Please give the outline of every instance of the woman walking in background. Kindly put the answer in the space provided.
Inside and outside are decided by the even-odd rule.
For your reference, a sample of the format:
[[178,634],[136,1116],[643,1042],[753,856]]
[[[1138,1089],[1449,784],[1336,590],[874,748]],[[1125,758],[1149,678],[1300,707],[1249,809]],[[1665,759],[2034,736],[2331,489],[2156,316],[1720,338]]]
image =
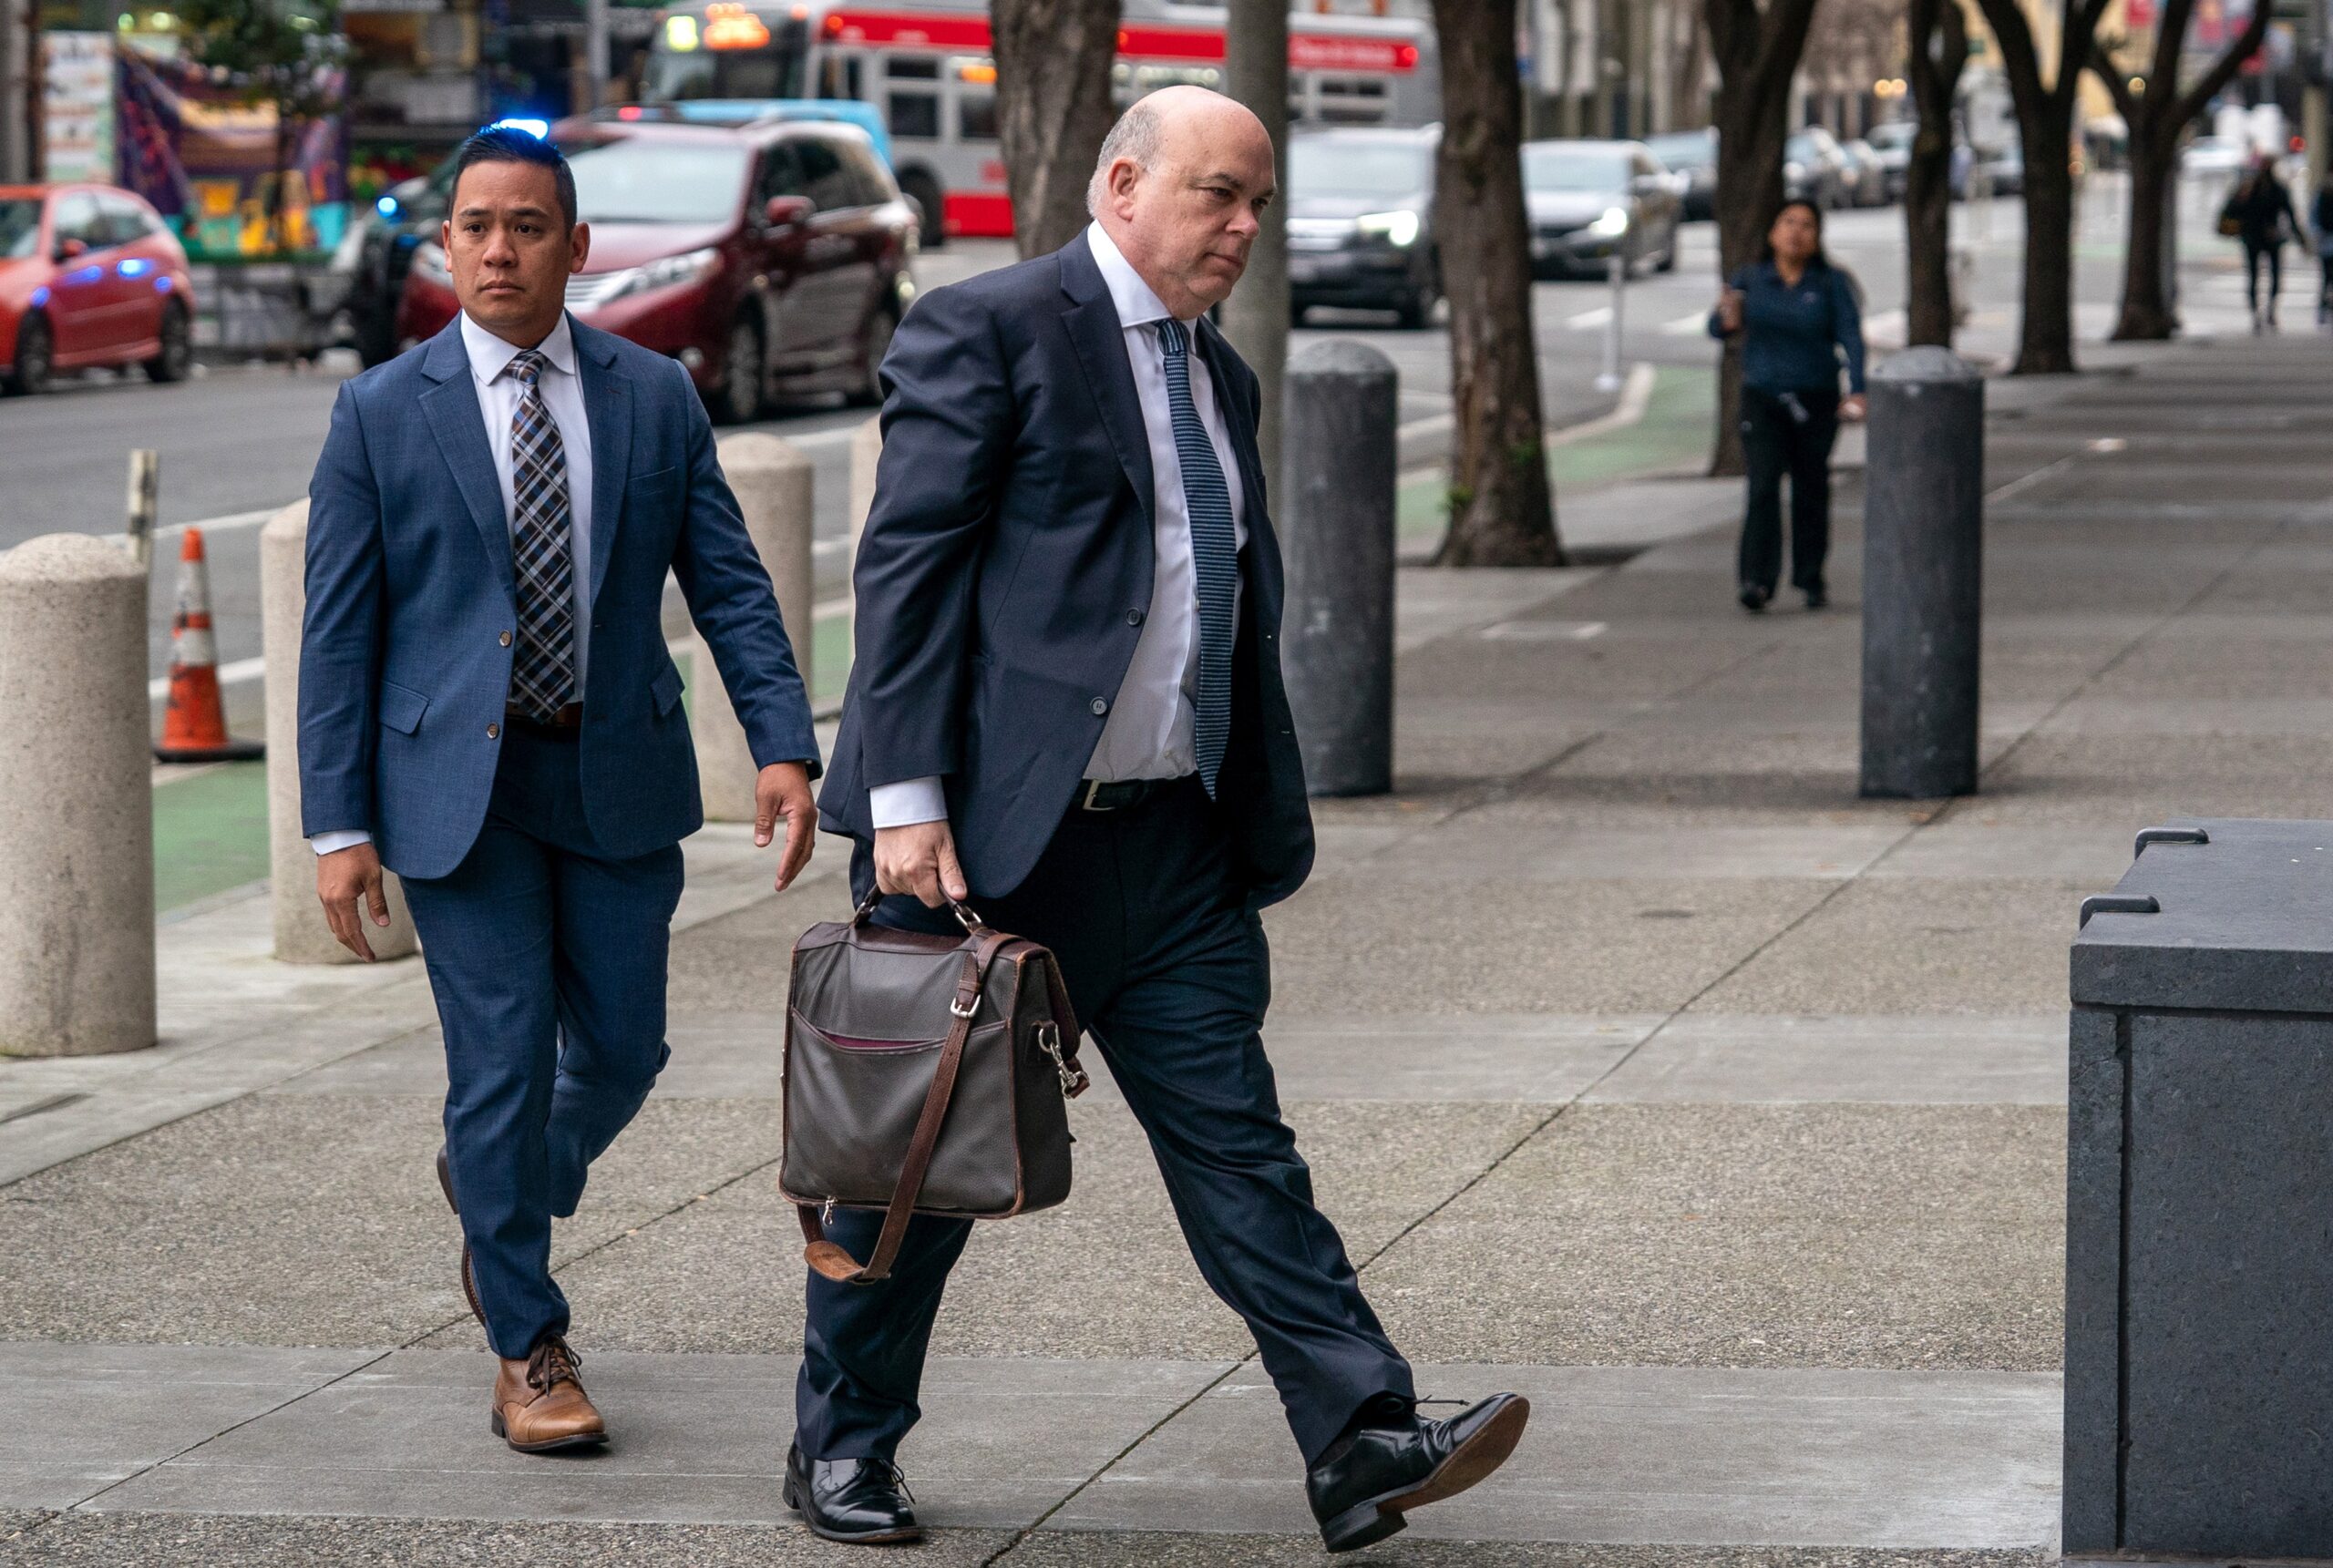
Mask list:
[[[2276,330],[2276,302],[2281,282],[2281,254],[2284,242],[2299,233],[2299,222],[2289,194],[2265,154],[2255,153],[2246,171],[2221,211],[2220,232],[2240,240],[2246,257],[2247,302],[2252,312],[2254,332]],[[2264,311],[2258,285],[2264,260],[2267,268],[2268,282]]]
[[[1741,430],[1748,468],[1748,497],[1739,557],[1739,600],[1748,611],[1763,612],[1777,589],[1783,555],[1781,485],[1787,473],[1792,491],[1790,541],[1792,579],[1811,610],[1827,604],[1824,568],[1829,529],[1829,461],[1840,421],[1863,417],[1865,354],[1855,289],[1850,276],[1830,263],[1822,247],[1821,213],[1810,201],[1786,201],[1769,228],[1762,259],[1732,274],[1709,323],[1712,336],[1741,339],[1742,374]],[[1839,394],[1843,361],[1849,394]]]
[[2318,324],[2321,327],[2333,321],[2333,171],[2329,173],[2316,193],[2312,204],[2312,219],[2316,248],[2320,263],[2320,279],[2317,314]]

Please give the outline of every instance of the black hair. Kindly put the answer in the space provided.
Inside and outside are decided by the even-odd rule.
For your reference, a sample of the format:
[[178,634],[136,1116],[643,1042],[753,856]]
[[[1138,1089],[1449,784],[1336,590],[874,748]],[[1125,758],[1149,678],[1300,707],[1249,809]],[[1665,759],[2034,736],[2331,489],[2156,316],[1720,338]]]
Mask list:
[[494,125],[473,133],[457,149],[453,190],[457,192],[461,175],[473,166],[484,163],[523,163],[549,169],[553,172],[558,202],[569,230],[577,223],[577,191],[570,167],[560,150],[547,139],[514,126]]
[[1778,206],[1770,219],[1761,240],[1760,261],[1771,263],[1776,259],[1770,233],[1783,213],[1793,208],[1804,209],[1811,216],[1815,231],[1815,248],[1807,263],[1808,267],[1827,269],[1832,265],[1822,243],[1824,218],[1821,208],[1813,200],[1803,198],[1787,199]]

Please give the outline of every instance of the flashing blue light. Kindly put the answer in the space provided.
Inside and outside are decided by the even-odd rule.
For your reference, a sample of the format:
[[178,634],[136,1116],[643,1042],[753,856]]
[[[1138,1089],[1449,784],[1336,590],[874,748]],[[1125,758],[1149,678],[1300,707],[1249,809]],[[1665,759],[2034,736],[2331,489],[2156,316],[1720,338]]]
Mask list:
[[154,287],[158,292],[169,293],[172,287],[172,281],[169,273],[158,273],[154,280]]
[[117,274],[124,278],[135,278],[145,274],[152,270],[152,262],[139,258],[125,258],[117,264]]
[[30,304],[35,307],[44,307],[48,303],[50,297],[50,289],[44,285],[36,289],[30,296]]
[[550,124],[545,119],[528,118],[505,118],[491,124],[488,128],[492,129],[512,128],[523,131],[540,139],[547,138]]
[[376,200],[375,205],[376,210],[384,217],[394,218],[399,210],[399,203],[394,196],[385,194]]

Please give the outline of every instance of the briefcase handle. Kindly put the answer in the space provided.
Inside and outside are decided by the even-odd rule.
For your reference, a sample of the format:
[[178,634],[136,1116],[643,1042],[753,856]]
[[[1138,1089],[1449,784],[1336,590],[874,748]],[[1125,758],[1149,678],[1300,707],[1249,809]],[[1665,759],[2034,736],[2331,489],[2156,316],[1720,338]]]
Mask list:
[[[969,934],[988,930],[985,921],[979,914],[961,902],[951,899],[948,907]],[[858,904],[849,924],[855,927],[863,927],[869,921],[875,909],[884,896],[879,888],[874,888]]]

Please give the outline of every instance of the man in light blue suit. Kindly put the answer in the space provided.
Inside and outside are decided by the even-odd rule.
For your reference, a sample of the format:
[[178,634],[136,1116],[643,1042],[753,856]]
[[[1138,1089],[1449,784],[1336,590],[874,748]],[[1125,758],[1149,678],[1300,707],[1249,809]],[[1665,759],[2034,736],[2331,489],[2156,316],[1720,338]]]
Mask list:
[[514,1448],[533,1453],[603,1442],[608,1430],[577,1376],[566,1302],[549,1271],[550,1219],[575,1212],[590,1165],[636,1113],[663,1063],[668,929],[683,881],[680,841],[703,823],[693,745],[660,616],[667,572],[678,579],[758,764],[755,843],[787,824],[776,886],[785,888],[810,857],[817,754],[807,702],[772,589],[718,466],[707,416],[679,364],[569,319],[564,287],[589,254],[571,173],[557,149],[520,130],[483,130],[463,146],[443,240],[463,313],[434,340],[344,386],[312,485],[299,703],[303,830],[318,853],[318,894],[337,938],[369,960],[363,917],[385,924],[382,866],[403,877],[443,1023],[449,1082],[437,1175],[462,1224],[462,1284],[498,1358],[491,1425]]

